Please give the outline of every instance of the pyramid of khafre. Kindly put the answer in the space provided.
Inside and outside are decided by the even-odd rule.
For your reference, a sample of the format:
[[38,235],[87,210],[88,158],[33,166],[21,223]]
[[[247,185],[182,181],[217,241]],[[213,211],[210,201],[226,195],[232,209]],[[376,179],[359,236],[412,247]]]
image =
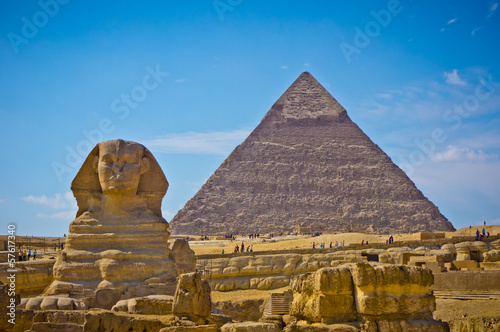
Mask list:
[[297,225],[311,226],[313,230],[324,231],[360,230],[370,228],[377,232],[452,231],[454,227],[422,193],[400,168],[351,121],[346,111],[308,72],[303,72],[278,100],[247,139],[235,149],[196,194],[172,220],[170,228],[174,234],[241,234],[279,232],[291,232]]

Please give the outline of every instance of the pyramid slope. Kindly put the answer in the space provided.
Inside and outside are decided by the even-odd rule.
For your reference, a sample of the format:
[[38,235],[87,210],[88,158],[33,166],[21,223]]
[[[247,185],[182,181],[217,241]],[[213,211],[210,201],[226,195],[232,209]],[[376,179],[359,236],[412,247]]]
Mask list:
[[371,228],[379,232],[449,231],[454,229],[452,225],[378,146],[374,144],[348,116],[345,110],[307,71],[301,75],[278,100],[247,139],[234,150],[197,193],[171,221],[170,230],[175,234],[241,234],[279,232],[290,232],[299,224],[309,225],[318,230],[340,231]]

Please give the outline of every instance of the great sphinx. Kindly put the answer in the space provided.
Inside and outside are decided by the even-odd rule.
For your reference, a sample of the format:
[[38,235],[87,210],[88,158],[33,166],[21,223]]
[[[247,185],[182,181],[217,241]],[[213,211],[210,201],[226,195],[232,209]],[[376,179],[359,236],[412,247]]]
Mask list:
[[[45,291],[45,295],[65,294],[76,295],[84,295],[103,288],[112,288],[119,289],[123,297],[132,297],[144,293],[144,289],[153,285],[162,285],[164,293],[166,285],[170,284],[174,285],[177,272],[167,245],[169,236],[168,225],[161,212],[161,201],[168,188],[168,182],[158,163],[149,150],[142,145],[134,142],[121,140],[114,140],[98,143],[88,156],[70,186],[79,207],[76,217],[70,224],[65,249],[57,256],[53,271],[54,281]],[[154,294],[163,292],[155,290]]]

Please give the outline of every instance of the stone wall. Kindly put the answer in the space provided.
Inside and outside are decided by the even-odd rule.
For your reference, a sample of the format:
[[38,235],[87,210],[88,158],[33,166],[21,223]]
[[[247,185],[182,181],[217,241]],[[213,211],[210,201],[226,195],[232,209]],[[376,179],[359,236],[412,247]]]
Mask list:
[[[16,262],[16,293],[20,294],[23,296],[40,294],[53,280],[52,274],[54,261],[52,259],[51,261],[37,262],[34,261],[25,263],[21,262]],[[2,272],[0,275],[0,281],[3,283],[7,283],[7,273]]]
[[445,330],[446,324],[433,321],[432,314],[435,309],[435,299],[429,288],[433,281],[433,276],[430,270],[408,266],[373,263],[348,263],[335,268],[323,268],[315,272],[299,276],[292,280],[291,287],[294,299],[290,307],[290,315],[314,323],[332,323],[356,321],[371,322],[376,326],[389,325],[393,322],[410,321],[428,322],[421,326],[433,326],[422,330],[436,331]]
[[[362,255],[362,251],[336,251],[336,252],[305,254],[294,253],[284,254],[268,254],[264,255],[256,254],[239,256],[217,257],[204,261],[205,278],[210,280],[212,288],[217,291],[229,291],[237,289],[273,289],[288,286],[290,282],[290,278],[296,275],[318,270],[319,268],[336,266],[346,262],[366,261],[367,257]],[[200,269],[200,260],[198,260],[198,266]]]
[[500,291],[500,271],[454,271],[452,272],[436,273],[434,276],[434,284],[432,289],[436,290],[457,291]]

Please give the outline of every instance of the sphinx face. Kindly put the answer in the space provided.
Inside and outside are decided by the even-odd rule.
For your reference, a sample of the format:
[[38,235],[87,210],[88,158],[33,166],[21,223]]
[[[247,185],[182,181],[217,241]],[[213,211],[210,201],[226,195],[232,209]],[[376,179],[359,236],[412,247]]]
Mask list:
[[148,167],[148,159],[143,157],[144,151],[143,146],[135,143],[117,140],[100,143],[99,148],[99,154],[96,158],[95,163],[95,167],[103,193],[112,194],[136,195],[141,175],[147,171]]

